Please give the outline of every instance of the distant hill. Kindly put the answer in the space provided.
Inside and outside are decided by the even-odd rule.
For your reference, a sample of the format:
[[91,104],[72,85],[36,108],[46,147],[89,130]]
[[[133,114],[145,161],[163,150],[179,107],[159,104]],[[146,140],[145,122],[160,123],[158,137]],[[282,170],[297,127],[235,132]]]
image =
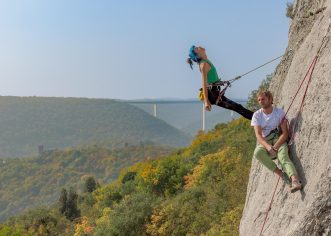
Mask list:
[[130,144],[149,143],[155,143],[177,147],[189,144],[191,137],[171,126],[165,122],[152,116],[146,112],[136,107],[129,104],[108,99],[66,98],[24,97],[6,97],[2,96],[0,99],[0,157],[18,157],[32,155],[37,155],[37,146],[42,145],[47,149],[58,149],[83,145],[87,143],[94,143],[98,145],[106,145],[114,148],[124,146],[126,142]]
[[56,201],[62,188],[72,186],[77,189],[81,189],[86,177],[91,176],[95,177],[100,184],[104,183],[108,183],[116,179],[121,169],[141,161],[153,159],[164,156],[170,153],[174,149],[152,145],[130,146],[121,149],[111,150],[93,145],[82,149],[69,149],[62,151],[48,151],[37,157],[8,159],[0,159],[0,222],[13,215],[40,204],[48,205]]

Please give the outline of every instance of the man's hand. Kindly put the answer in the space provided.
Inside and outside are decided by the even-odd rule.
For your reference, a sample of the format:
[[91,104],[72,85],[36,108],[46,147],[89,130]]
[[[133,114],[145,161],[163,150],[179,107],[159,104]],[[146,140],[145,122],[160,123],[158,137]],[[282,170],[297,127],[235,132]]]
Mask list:
[[274,150],[276,149],[272,146],[270,144],[267,148],[267,150],[271,157],[275,157],[277,154],[277,150]]
[[277,151],[282,145],[283,144],[284,144],[288,138],[288,125],[287,120],[284,119],[281,124],[280,129],[281,127],[281,134],[278,139],[276,143],[275,142],[274,147]]
[[273,147],[274,150],[278,152],[278,151],[280,147],[281,146],[276,143]]
[[207,101],[209,100],[205,101],[205,110],[210,111],[211,111],[211,105],[209,101]]

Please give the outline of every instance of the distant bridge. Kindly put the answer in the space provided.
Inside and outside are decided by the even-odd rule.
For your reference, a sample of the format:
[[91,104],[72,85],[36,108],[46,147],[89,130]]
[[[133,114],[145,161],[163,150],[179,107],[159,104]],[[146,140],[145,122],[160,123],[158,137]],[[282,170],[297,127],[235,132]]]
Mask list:
[[[201,103],[202,105],[202,130],[205,131],[206,118],[204,105],[203,102],[197,99],[186,99],[188,100],[182,99],[168,99],[170,100],[162,99],[147,99],[145,100],[119,100],[119,101],[128,103],[133,104],[149,104],[153,105],[153,113],[154,117],[157,117],[157,104],[186,104],[184,103],[190,104],[194,104]],[[246,100],[235,100],[236,102],[241,103],[246,103]],[[233,111],[231,111],[231,117],[233,117]]]
[[[202,103],[200,100],[196,99],[190,99],[184,100],[186,99],[179,100],[181,99],[175,100],[177,99],[171,100],[173,99],[168,100],[164,99],[147,99],[145,100],[117,100],[119,101],[128,103],[133,104],[164,104],[181,103]],[[247,101],[245,100],[235,99],[233,100],[239,103],[244,103]]]
[[146,100],[121,100],[119,101],[126,102],[132,104],[167,104],[190,103],[201,103],[201,101],[197,99],[195,100],[171,100],[153,99],[149,100],[150,99]]

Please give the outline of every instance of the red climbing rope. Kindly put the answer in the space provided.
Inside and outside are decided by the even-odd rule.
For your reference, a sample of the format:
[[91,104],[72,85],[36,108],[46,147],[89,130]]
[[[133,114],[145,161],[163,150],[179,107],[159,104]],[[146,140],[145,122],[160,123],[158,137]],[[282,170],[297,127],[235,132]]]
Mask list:
[[260,236],[262,235],[263,231],[265,225],[267,220],[268,214],[270,212],[271,208],[274,198],[276,192],[280,179],[280,177],[278,177],[277,183],[272,196],[269,206],[267,210],[265,218],[261,229]]
[[[297,91],[292,99],[291,103],[286,112],[284,117],[286,117],[286,116],[291,108],[291,107],[301,88],[304,82],[307,78],[308,77],[308,80],[303,97],[302,97],[300,106],[297,116],[302,110],[304,102],[307,92],[312,76],[318,57],[318,55],[316,55],[308,70]],[[276,186],[272,195],[272,197],[264,219],[262,227],[260,232],[260,236],[262,235],[268,216],[269,212],[270,212],[277,188],[281,177],[279,176],[277,181]],[[293,141],[295,132],[292,132],[290,140],[290,142]],[[296,118],[294,126],[294,128],[297,126],[298,120],[296,116]]]
[[299,87],[296,92],[285,114],[285,118],[286,117],[288,113],[291,108],[292,105],[298,94],[301,89],[301,88],[307,77],[311,69],[316,63],[315,63],[317,60],[317,56],[315,56],[315,57],[311,64],[310,65],[308,70],[304,78],[301,82]]
[[[303,106],[311,79],[312,79],[312,75],[316,65],[318,57],[318,53],[313,60],[313,61],[309,67],[309,68],[297,91],[292,99],[291,103],[286,112],[284,118],[287,115],[293,103],[299,92],[300,91],[303,84],[307,78],[308,77],[308,81],[306,86],[304,94],[301,100],[300,107],[298,111],[297,116],[302,110]],[[268,216],[269,212],[270,212],[277,188],[281,177],[279,175],[276,186],[273,193],[269,206],[267,210],[266,215],[264,219],[262,227],[259,235],[261,236],[263,232]],[[293,141],[295,132],[292,132],[290,140],[290,142]],[[294,130],[296,127],[298,122],[298,118],[296,117],[295,123],[294,126]]]
[[311,81],[313,72],[314,72],[315,66],[317,62],[318,56],[315,56],[312,66],[310,75],[304,92],[301,102],[300,107],[295,117],[295,121],[292,127],[292,129],[291,136],[289,141],[289,145],[293,145],[292,144],[295,138],[296,133],[295,131],[297,127],[298,123],[298,119],[300,114],[302,111],[304,103],[304,99],[305,100],[309,85]]
[[[287,110],[283,119],[286,119],[285,117],[286,117],[288,113],[302,86],[308,77],[308,79],[307,84],[302,98],[298,112],[296,116],[292,131],[290,137],[291,135],[290,139],[289,144],[293,142],[295,137],[295,132],[294,132],[297,126],[298,122],[298,116],[301,112],[303,107],[306,96],[312,77],[320,52],[325,41],[326,36],[322,39],[322,43],[317,53],[309,67],[309,68],[304,78],[300,84]],[[268,215],[271,209],[274,199],[277,188],[281,177],[279,176],[273,193],[272,196],[269,206],[266,212],[266,216],[265,216],[261,230],[259,235],[261,236],[263,232],[265,225],[267,221]]]

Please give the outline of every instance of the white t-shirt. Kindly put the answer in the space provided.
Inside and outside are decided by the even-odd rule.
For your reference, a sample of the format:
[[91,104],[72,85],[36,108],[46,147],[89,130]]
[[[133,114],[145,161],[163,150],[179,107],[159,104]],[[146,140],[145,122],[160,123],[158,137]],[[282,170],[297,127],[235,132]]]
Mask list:
[[262,108],[255,112],[253,115],[251,122],[251,126],[261,126],[262,130],[262,136],[265,137],[273,130],[277,128],[280,124],[285,115],[284,109],[273,107],[272,113],[268,114],[264,113]]

